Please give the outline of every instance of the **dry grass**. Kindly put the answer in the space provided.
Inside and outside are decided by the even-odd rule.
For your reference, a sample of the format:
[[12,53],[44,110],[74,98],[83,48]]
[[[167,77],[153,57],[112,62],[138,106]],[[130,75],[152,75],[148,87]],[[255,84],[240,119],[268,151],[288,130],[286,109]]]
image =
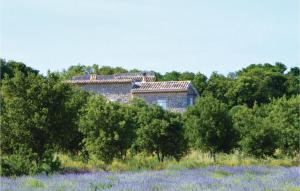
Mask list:
[[237,152],[232,154],[226,154],[220,153],[216,155],[216,161],[213,161],[213,159],[208,153],[204,153],[199,151],[193,151],[178,162],[174,159],[168,158],[163,162],[158,162],[155,156],[146,156],[142,154],[127,158],[126,160],[121,160],[115,159],[112,163],[108,165],[101,161],[94,158],[85,163],[78,158],[80,157],[73,156],[71,157],[66,155],[60,154],[59,156],[61,160],[63,168],[67,170],[74,171],[97,171],[101,170],[110,171],[127,171],[150,170],[172,169],[176,169],[197,168],[207,166],[287,166],[299,166],[299,159],[297,158],[284,157],[276,158],[269,157],[261,159],[256,158],[251,156],[244,155]]

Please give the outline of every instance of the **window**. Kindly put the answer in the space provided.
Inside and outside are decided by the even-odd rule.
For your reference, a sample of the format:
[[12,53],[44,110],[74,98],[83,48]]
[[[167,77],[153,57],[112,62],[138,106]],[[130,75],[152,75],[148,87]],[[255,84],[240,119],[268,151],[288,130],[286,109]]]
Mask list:
[[167,100],[166,100],[160,99],[162,100],[157,100],[157,105],[161,106],[163,109],[167,109]]
[[189,99],[189,105],[193,105],[193,98],[191,96]]

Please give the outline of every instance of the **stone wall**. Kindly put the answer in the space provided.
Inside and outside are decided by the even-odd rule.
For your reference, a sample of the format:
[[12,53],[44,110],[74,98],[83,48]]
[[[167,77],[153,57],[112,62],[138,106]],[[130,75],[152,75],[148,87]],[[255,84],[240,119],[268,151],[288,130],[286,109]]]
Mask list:
[[194,105],[197,94],[191,86],[187,92],[163,92],[141,93],[137,93],[131,94],[132,84],[130,83],[99,83],[97,84],[81,84],[79,85],[83,90],[98,93],[104,96],[111,101],[115,101],[125,103],[129,103],[130,99],[136,97],[145,100],[146,103],[151,104],[157,104],[159,100],[166,100],[167,106],[167,110],[177,112],[181,112],[185,111],[190,104],[190,99],[191,97]]
[[128,102],[131,96],[131,94],[132,84],[130,83],[104,83],[102,84],[81,84],[80,86],[82,90],[98,93],[106,97],[108,100],[113,101],[121,102],[126,103]]
[[[193,106],[195,103],[196,98],[198,95],[198,93],[194,91],[196,90],[190,86],[188,89],[187,96],[188,101],[191,97],[193,100]],[[189,100],[188,103],[189,105]]]
[[188,104],[188,101],[187,92],[179,92],[165,93],[159,92],[161,93],[154,92],[156,93],[137,93],[133,94],[133,97],[139,98],[145,100],[146,103],[151,104],[157,104],[157,101],[160,100],[166,100],[167,102],[167,109],[173,111],[184,111]]

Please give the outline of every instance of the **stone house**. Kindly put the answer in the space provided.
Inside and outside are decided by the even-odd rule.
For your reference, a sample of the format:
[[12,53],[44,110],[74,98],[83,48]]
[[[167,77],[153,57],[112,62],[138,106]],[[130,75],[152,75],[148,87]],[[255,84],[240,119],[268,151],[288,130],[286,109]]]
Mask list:
[[98,93],[106,97],[108,100],[126,103],[130,101],[130,99],[134,98],[138,98],[143,99],[146,103],[151,104],[155,104],[159,105],[165,109],[172,111],[178,111],[180,112],[185,110],[187,106],[194,104],[196,98],[199,94],[190,81],[165,81],[155,82],[155,76],[153,72],[141,72],[139,73],[129,73],[109,75],[87,75],[74,77],[70,80],[66,81],[68,83],[75,84],[79,86],[84,90]]

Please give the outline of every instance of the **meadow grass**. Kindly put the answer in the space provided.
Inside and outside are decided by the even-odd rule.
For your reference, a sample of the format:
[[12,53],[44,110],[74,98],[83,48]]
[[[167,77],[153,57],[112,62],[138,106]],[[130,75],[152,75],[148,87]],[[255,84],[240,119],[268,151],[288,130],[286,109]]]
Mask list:
[[36,188],[44,188],[45,186],[45,184],[39,180],[32,178],[27,179],[24,183],[24,186]]
[[62,166],[65,171],[79,171],[77,172],[86,171],[107,171],[118,172],[129,171],[152,170],[163,170],[161,169],[179,170],[197,168],[211,166],[285,166],[283,167],[299,166],[299,159],[295,157],[296,158],[284,157],[274,158],[270,157],[262,158],[257,158],[250,156],[243,155],[237,152],[232,154],[228,154],[220,153],[216,155],[216,160],[214,161],[212,157],[207,153],[202,152],[198,151],[193,151],[179,161],[177,161],[171,158],[167,158],[164,162],[159,162],[155,156],[149,156],[141,154],[133,156],[129,156],[126,160],[115,159],[111,164],[106,164],[103,162],[92,157],[88,162],[83,162],[79,157],[60,154],[59,156],[62,163]]

